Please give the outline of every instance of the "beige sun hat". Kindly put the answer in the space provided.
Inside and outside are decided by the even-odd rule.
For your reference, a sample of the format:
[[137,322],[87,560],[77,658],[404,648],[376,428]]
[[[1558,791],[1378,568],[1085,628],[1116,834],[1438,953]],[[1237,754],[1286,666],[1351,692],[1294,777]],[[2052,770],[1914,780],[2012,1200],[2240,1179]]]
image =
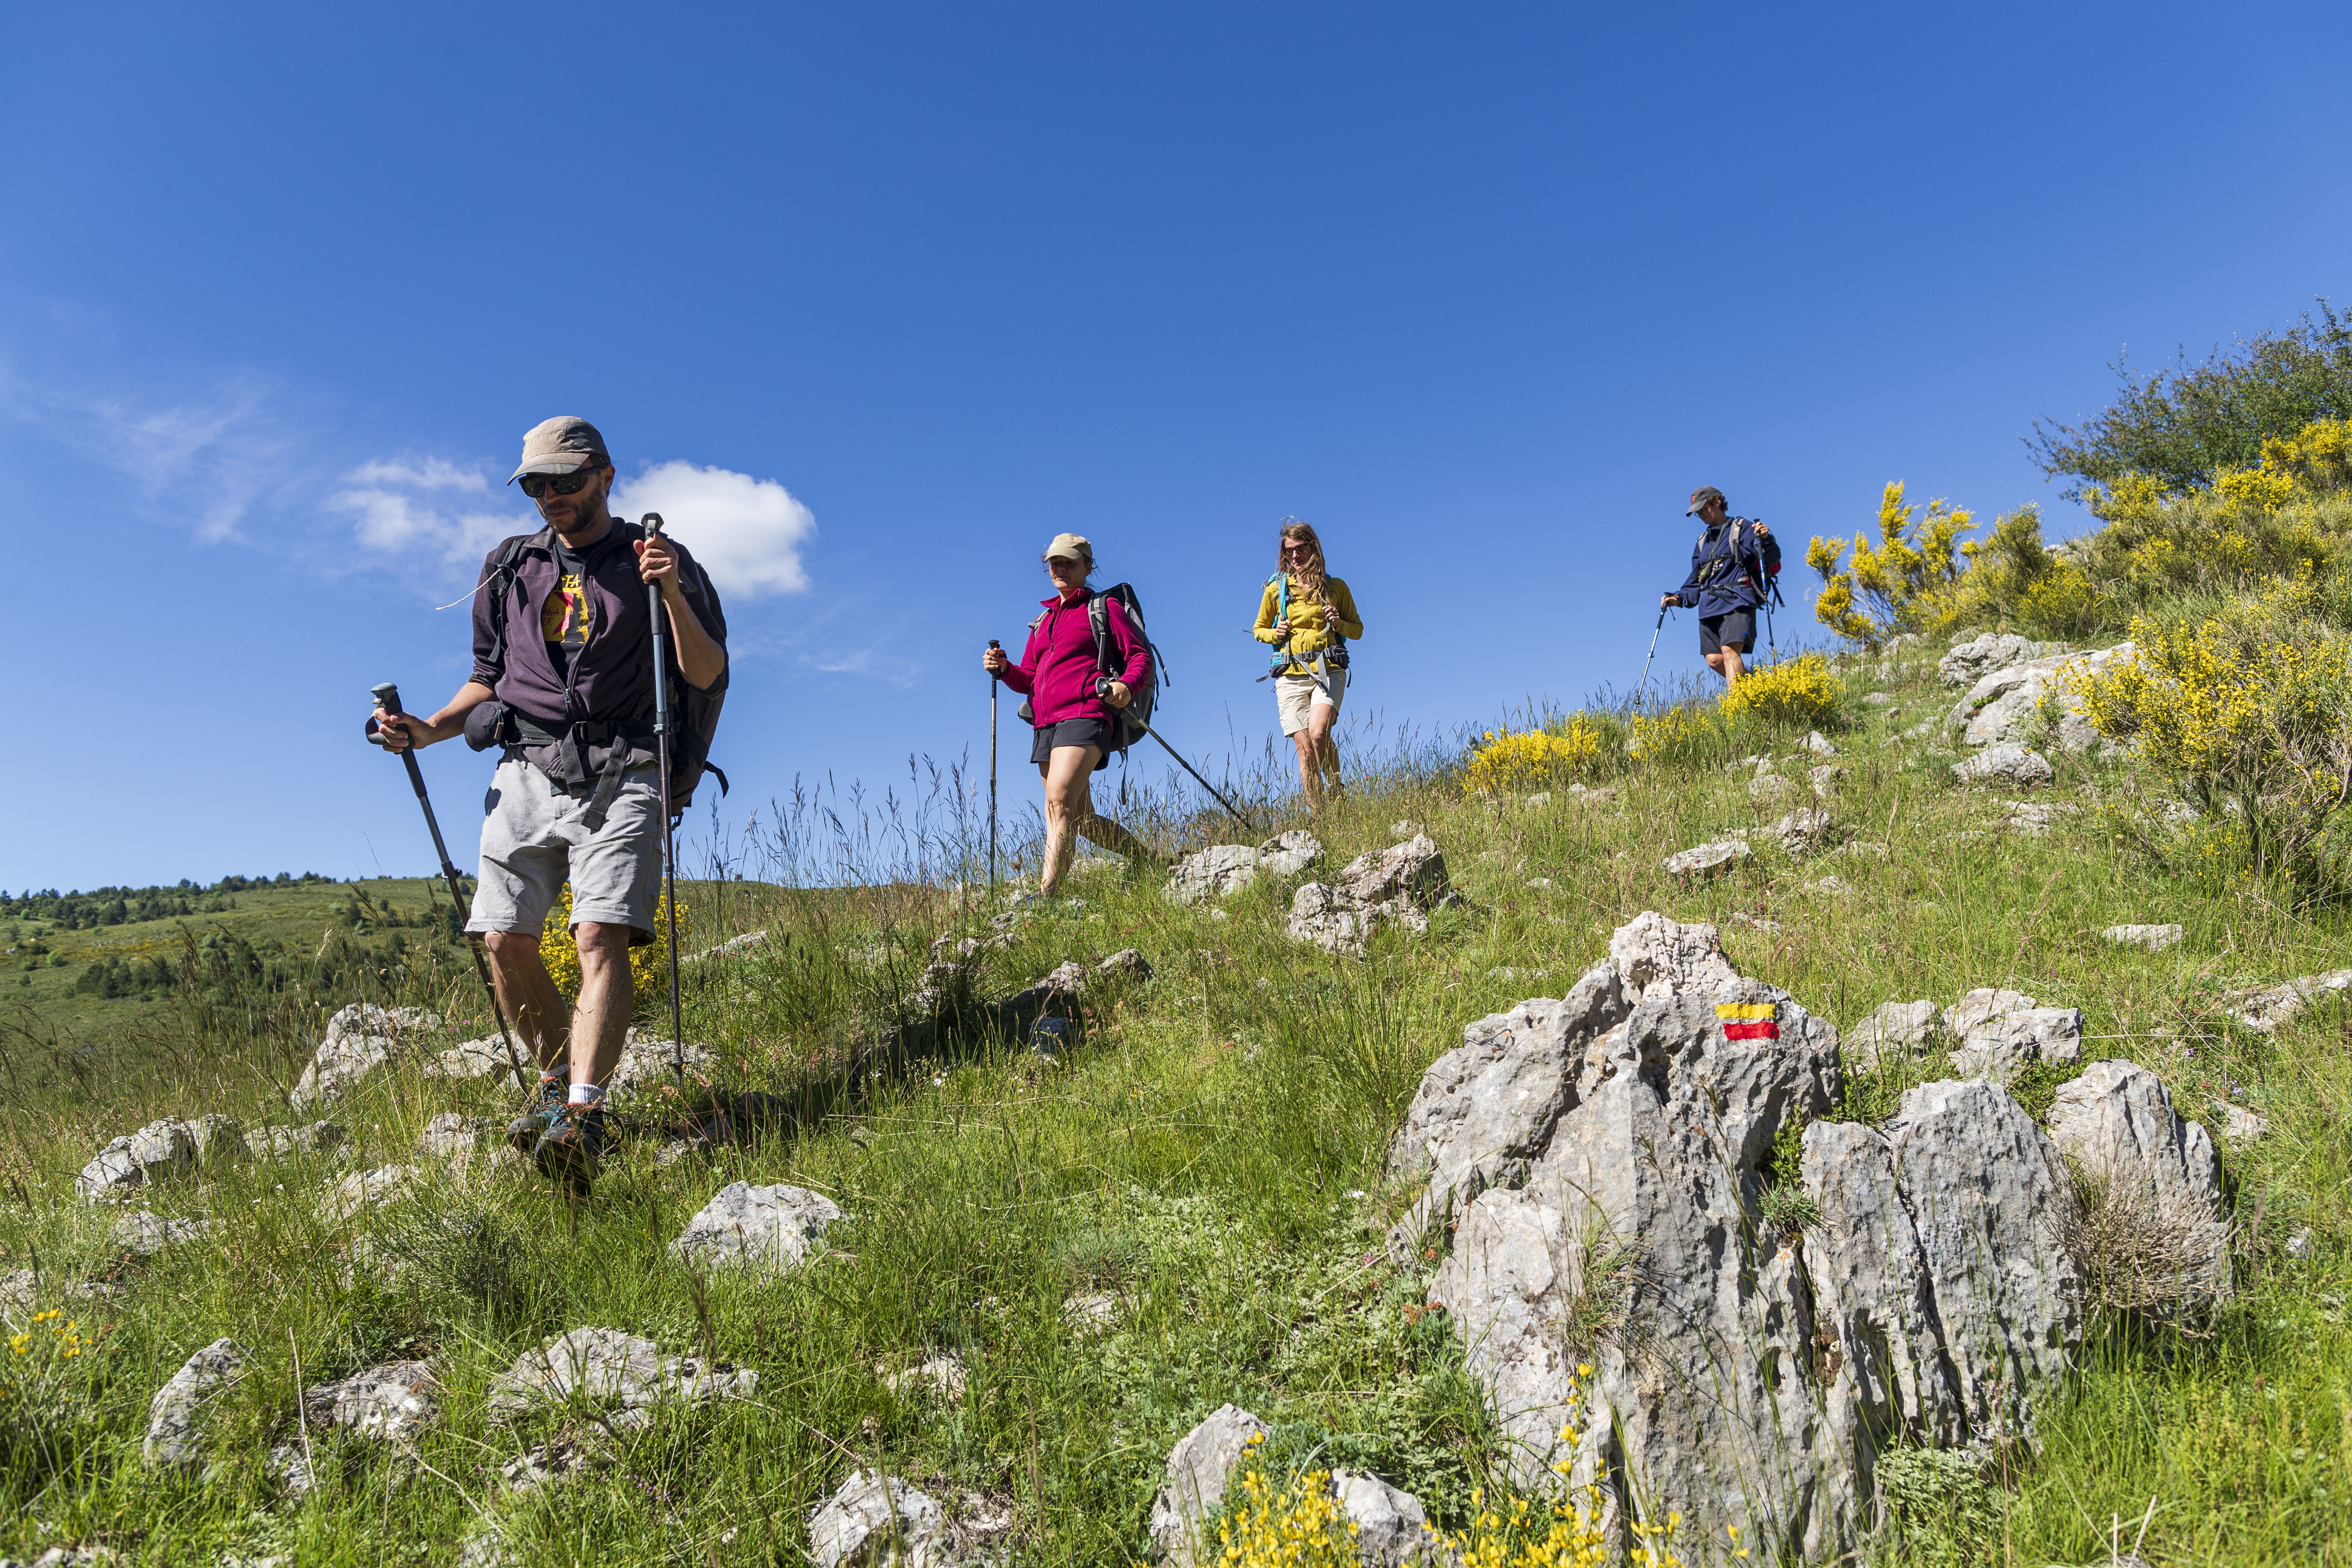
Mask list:
[[527,474],[571,474],[584,467],[605,467],[610,461],[604,438],[593,425],[579,416],[561,416],[544,420],[525,436],[520,464],[509,479],[509,484]]
[[1056,535],[1044,552],[1045,559],[1070,559],[1090,566],[1093,559],[1090,542],[1085,537],[1073,533],[1066,532]]

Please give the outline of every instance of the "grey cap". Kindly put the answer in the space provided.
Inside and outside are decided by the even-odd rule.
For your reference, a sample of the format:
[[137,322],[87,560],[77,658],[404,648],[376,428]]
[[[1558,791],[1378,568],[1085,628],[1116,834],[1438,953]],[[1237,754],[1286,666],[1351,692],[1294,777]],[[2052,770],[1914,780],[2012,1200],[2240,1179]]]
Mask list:
[[1724,493],[1716,487],[1703,486],[1691,494],[1689,505],[1685,511],[1686,516],[1696,515],[1702,508],[1710,502],[1721,502],[1725,500]]
[[578,416],[562,416],[544,420],[525,436],[520,464],[509,478],[509,484],[526,474],[569,474],[586,467],[607,467],[610,461],[602,434],[590,422]]

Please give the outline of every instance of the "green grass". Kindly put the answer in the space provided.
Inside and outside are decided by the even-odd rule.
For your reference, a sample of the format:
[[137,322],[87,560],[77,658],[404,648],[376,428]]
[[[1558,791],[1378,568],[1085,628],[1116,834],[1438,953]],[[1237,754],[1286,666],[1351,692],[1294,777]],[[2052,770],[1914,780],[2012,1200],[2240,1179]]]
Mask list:
[[[1158,978],[1100,994],[1090,1042],[1062,1068],[984,1041],[886,1083],[844,1081],[851,1050],[893,1019],[935,933],[984,934],[990,909],[907,888],[817,896],[744,882],[697,892],[698,942],[756,927],[770,942],[693,977],[688,1032],[720,1050],[722,1086],[780,1092],[804,1115],[759,1144],[656,1168],[650,1139],[630,1144],[576,1212],[523,1174],[432,1175],[414,1196],[340,1228],[316,1217],[316,1191],[331,1172],[412,1158],[415,1131],[437,1110],[504,1111],[503,1090],[386,1074],[335,1111],[359,1146],[351,1161],[242,1168],[156,1194],[156,1210],[217,1219],[216,1235],[138,1268],[106,1254],[110,1214],[72,1201],[72,1174],[102,1139],[166,1111],[289,1121],[245,1056],[284,1044],[159,1030],[173,1046],[64,1101],[15,1100],[0,1131],[0,1251],[8,1265],[121,1288],[70,1315],[97,1336],[33,1449],[18,1416],[0,1488],[0,1553],[86,1538],[158,1563],[289,1552],[309,1563],[446,1562],[486,1511],[511,1523],[526,1563],[801,1562],[805,1516],[853,1468],[884,1468],[944,1501],[1009,1509],[1020,1563],[1134,1561],[1167,1447],[1227,1399],[1276,1425],[1281,1451],[1382,1472],[1456,1526],[1501,1470],[1493,1430],[1442,1316],[1421,1311],[1426,1277],[1377,1252],[1409,1194],[1381,1184],[1382,1155],[1423,1068],[1481,1015],[1567,987],[1640,910],[1719,922],[1734,962],[1843,1026],[1882,1003],[2000,984],[2085,1010],[2090,1055],[2127,1056],[2161,1074],[2189,1114],[2235,1088],[2273,1118],[2268,1138],[2225,1152],[2240,1221],[2239,1299],[2198,1333],[2103,1323],[2072,1386],[2044,1407],[2041,1454],[1906,1519],[1874,1560],[2044,1565],[2105,1561],[2112,1515],[2136,1522],[2157,1499],[2142,1554],[2165,1565],[2352,1562],[2352,1342],[2342,1321],[2352,1254],[2341,1194],[2352,1172],[2346,1020],[2329,1010],[2264,1039],[2222,1024],[2217,998],[2230,984],[2340,966],[2347,921],[2166,872],[2116,847],[2089,808],[2037,839],[1994,831],[2000,801],[1950,786],[1944,757],[1893,734],[1950,702],[1927,668],[1890,686],[1907,711],[1890,726],[1854,700],[1877,683],[1851,669],[1835,816],[1887,856],[1792,862],[1767,850],[1724,881],[1684,889],[1659,868],[1667,852],[1775,818],[1721,763],[1769,746],[1798,777],[1813,760],[1768,733],[1719,734],[1618,777],[1614,805],[1466,801],[1444,779],[1368,782],[1319,828],[1333,868],[1410,816],[1436,837],[1467,900],[1419,938],[1386,931],[1360,964],[1289,945],[1279,933],[1289,885],[1261,882],[1211,916],[1108,868],[1074,883],[1086,902],[1030,920],[987,963],[984,993],[1013,991],[1062,962],[1141,948]],[[503,1497],[496,1469],[561,1421],[503,1431],[483,1416],[488,1381],[546,1335],[600,1323],[758,1370],[755,1403],[666,1415],[608,1470],[535,1500]],[[398,1355],[429,1356],[448,1387],[445,1419],[409,1464],[355,1446],[321,1458],[330,1480],[306,1502],[284,1502],[259,1471],[267,1447],[292,1436],[296,1372],[310,1384]],[[830,1194],[849,1215],[822,1259],[778,1281],[689,1274],[662,1248],[719,1185],[787,1181]],[[137,1462],[147,1398],[193,1349],[233,1335],[257,1365],[235,1395],[225,1473],[205,1484],[160,1476]],[[883,1376],[950,1347],[966,1356],[971,1385],[947,1405],[891,1394]],[[354,1235],[418,1259],[397,1283],[339,1278]],[[2180,920],[2188,940],[2160,955],[2104,943],[2108,924]],[[2053,801],[2120,782],[2114,765],[2066,763]],[[1066,1300],[1112,1292],[1120,1311],[1099,1331],[1070,1321]],[[1857,1081],[1843,1113],[1880,1111],[1903,1083]],[[2283,1243],[2308,1226],[2315,1250],[2294,1260]],[[1850,891],[1807,889],[1833,870]]]

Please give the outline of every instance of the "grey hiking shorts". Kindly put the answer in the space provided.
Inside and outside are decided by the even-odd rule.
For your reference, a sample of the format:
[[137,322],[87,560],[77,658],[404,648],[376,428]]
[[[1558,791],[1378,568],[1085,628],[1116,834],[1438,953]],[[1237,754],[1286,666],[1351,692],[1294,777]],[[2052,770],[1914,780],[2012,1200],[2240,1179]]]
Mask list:
[[486,797],[478,884],[467,930],[472,932],[540,933],[567,879],[572,889],[572,921],[629,926],[632,946],[652,942],[661,880],[660,802],[657,763],[629,769],[601,827],[592,834],[578,819],[589,802],[562,794],[541,770],[519,757],[500,763]]

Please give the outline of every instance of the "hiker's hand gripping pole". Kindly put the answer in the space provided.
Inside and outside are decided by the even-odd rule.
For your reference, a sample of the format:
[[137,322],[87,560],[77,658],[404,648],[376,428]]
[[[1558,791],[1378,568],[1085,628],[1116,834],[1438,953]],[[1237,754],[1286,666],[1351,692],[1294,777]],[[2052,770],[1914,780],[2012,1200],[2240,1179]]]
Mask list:
[[[655,719],[661,813],[662,855],[667,922],[669,1001],[673,1039],[674,1078],[683,1098],[683,1037],[680,998],[675,886],[674,829],[671,787],[671,721],[667,675],[667,647],[664,630],[667,619],[658,581],[646,582],[653,645]],[[647,512],[641,521],[648,542],[661,542],[664,521],[658,513]]]
[[[461,919],[467,905],[457,871],[446,850],[413,745],[399,750],[434,842],[442,874]],[[473,932],[464,932],[518,1085],[527,1088],[532,1079],[526,1071],[506,1020],[490,975],[480,938]],[[384,747],[383,721],[403,711],[396,683],[384,682],[370,689],[379,712],[367,721],[366,736],[371,742]]]

